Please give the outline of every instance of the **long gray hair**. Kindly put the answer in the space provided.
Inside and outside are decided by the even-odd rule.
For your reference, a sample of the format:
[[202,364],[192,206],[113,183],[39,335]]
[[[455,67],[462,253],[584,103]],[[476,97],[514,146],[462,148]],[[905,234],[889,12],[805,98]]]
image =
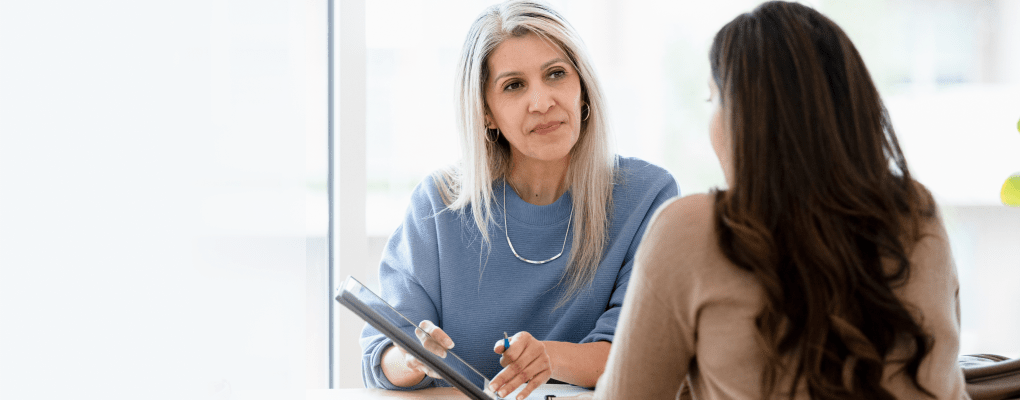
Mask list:
[[535,1],[510,0],[487,8],[473,23],[464,44],[459,64],[456,93],[458,126],[462,145],[462,163],[459,167],[441,171],[437,176],[438,187],[449,209],[462,211],[469,207],[483,240],[482,246],[492,248],[487,226],[493,222],[493,181],[509,176],[511,167],[511,146],[504,138],[493,142],[486,139],[485,114],[487,109],[484,94],[489,72],[487,62],[492,52],[506,39],[533,34],[554,44],[567,56],[579,75],[583,100],[589,106],[588,117],[581,125],[579,138],[570,152],[570,163],[566,176],[567,186],[571,192],[574,212],[572,249],[562,281],[568,281],[567,290],[558,307],[593,281],[607,243],[608,215],[611,211],[612,193],[617,163],[610,141],[604,96],[583,42],[567,21],[547,5]]

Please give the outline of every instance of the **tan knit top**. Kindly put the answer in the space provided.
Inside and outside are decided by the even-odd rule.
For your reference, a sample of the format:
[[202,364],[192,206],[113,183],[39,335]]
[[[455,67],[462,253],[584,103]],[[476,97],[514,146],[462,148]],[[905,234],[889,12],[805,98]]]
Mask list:
[[[643,240],[637,255],[622,313],[605,371],[598,382],[595,399],[674,399],[688,375],[694,399],[760,399],[763,367],[763,353],[757,341],[754,320],[762,305],[763,291],[751,273],[738,268],[723,255],[718,245],[714,225],[712,196],[702,194],[672,200],[659,209]],[[940,219],[922,228],[927,235],[910,250],[911,269],[908,282],[893,291],[901,300],[919,312],[922,328],[934,336],[934,347],[920,366],[920,383],[940,399],[967,399],[962,373],[957,364],[960,325],[957,274],[952,259],[946,233]],[[889,363],[882,384],[900,399],[924,399],[904,373],[896,373],[900,364]],[[778,389],[785,391],[792,377],[780,378]],[[809,399],[806,389],[802,383],[796,399]],[[903,358],[906,349],[897,349],[888,359]]]

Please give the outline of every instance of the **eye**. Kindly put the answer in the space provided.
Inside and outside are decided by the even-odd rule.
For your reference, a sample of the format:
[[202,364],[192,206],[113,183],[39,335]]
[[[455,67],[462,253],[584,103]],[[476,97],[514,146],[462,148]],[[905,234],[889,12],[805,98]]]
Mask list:
[[503,88],[504,91],[513,91],[521,88],[523,85],[521,82],[517,81],[509,81],[511,82],[506,83]]
[[556,69],[558,70],[551,71],[548,76],[552,79],[559,79],[565,76],[567,72],[561,69]]

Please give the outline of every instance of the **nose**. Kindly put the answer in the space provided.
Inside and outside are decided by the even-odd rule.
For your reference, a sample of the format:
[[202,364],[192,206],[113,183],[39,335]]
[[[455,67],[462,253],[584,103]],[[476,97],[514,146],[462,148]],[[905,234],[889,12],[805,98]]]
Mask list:
[[539,85],[532,93],[532,98],[530,102],[528,111],[531,112],[546,113],[555,103],[555,102],[546,87]]

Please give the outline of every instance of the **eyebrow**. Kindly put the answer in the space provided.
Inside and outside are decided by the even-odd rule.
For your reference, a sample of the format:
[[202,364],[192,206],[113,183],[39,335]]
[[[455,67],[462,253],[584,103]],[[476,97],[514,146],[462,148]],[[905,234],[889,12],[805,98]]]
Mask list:
[[[505,72],[500,74],[493,79],[494,84],[504,77],[517,76],[523,75],[523,73],[515,71],[511,71],[509,72]],[[561,58],[558,57],[549,61],[548,61],[541,66],[540,69],[543,70],[558,62],[567,62]]]

